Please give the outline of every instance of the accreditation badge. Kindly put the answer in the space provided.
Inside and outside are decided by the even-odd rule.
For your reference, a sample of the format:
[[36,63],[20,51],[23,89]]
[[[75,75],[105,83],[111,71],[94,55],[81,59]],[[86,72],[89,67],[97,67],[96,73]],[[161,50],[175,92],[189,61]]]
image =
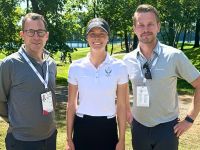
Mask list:
[[48,115],[48,113],[53,111],[54,109],[53,108],[53,104],[52,95],[51,91],[47,91],[49,92],[43,93],[41,95],[42,105],[43,111],[43,115]]
[[137,86],[137,106],[140,107],[149,107],[149,94],[146,86]]

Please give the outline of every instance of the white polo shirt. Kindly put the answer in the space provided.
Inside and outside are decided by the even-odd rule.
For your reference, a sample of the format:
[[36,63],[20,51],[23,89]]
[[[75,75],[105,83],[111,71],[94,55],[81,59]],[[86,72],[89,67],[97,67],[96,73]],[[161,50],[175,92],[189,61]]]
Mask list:
[[79,105],[77,109],[77,113],[82,114],[84,114],[94,116],[111,116],[116,114],[116,110],[115,101],[116,95],[117,85],[124,84],[128,82],[128,75],[126,65],[122,62],[124,61],[113,58],[107,54],[105,61],[97,68],[96,69],[92,63],[91,63],[89,59],[89,55],[86,57],[76,61],[71,64],[69,70],[68,82],[74,85],[78,85],[79,99]]

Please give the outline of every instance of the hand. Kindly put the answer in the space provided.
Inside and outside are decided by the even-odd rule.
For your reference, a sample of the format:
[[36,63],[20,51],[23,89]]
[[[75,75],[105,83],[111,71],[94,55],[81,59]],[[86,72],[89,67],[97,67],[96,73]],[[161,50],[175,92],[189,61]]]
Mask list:
[[133,116],[131,111],[127,111],[126,115],[127,121],[130,125],[131,124],[133,119]]
[[67,140],[66,146],[66,150],[75,150],[75,148],[74,144],[72,140]]
[[192,123],[189,122],[185,120],[184,120],[180,122],[174,126],[174,132],[177,136],[178,137],[179,137],[185,132],[192,126]]
[[125,150],[125,142],[123,141],[119,141],[116,146],[116,150]]

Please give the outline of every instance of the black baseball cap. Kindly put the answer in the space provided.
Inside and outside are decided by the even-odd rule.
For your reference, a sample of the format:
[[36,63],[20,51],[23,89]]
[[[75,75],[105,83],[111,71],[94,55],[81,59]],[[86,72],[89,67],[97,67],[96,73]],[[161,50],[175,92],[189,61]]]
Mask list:
[[90,20],[87,27],[86,34],[88,34],[89,33],[91,29],[98,27],[103,29],[103,30],[109,34],[110,32],[110,28],[108,24],[104,19],[100,18],[95,18],[91,20]]

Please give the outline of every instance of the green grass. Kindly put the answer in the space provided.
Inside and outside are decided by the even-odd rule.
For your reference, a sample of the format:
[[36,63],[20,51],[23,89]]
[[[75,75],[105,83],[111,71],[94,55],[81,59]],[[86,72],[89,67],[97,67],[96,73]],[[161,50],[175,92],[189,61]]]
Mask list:
[[86,56],[89,51],[89,48],[81,48],[79,49],[78,47],[78,51],[74,51],[71,56],[72,58],[72,60],[76,60]]
[[5,141],[4,143],[5,139],[6,133],[8,126],[9,125],[5,122],[0,120],[0,127],[1,125],[0,130],[0,150],[5,150]]
[[[64,150],[65,148],[66,140],[66,120],[65,116],[66,112],[66,103],[64,102],[60,102],[57,104],[56,111],[56,117],[58,130],[57,145],[57,150]],[[196,131],[200,129],[198,122],[187,134],[180,138],[180,143],[179,150],[196,150],[200,149],[199,144],[200,138],[199,131]],[[59,60],[60,53],[59,52],[53,56],[56,61],[57,65],[57,84],[59,85],[63,85],[67,86],[67,82],[69,63],[61,63]],[[191,44],[185,46],[184,52],[190,59],[199,70],[200,68],[200,48],[193,49]],[[192,94],[193,92],[193,88],[186,82],[182,80],[178,80],[178,90],[180,94]],[[5,139],[6,131],[8,126],[4,121],[0,120],[0,150],[5,150],[4,137]],[[81,48],[71,54],[73,60],[76,60],[86,56],[89,51],[89,48]],[[130,127],[131,126],[127,125],[126,136],[126,150],[131,150],[131,136]],[[113,55],[115,57],[121,59],[124,55],[123,50],[121,54],[120,49],[120,45],[115,45]],[[109,54],[110,52],[111,46],[109,44],[108,49]],[[0,59],[4,58],[5,56],[1,54],[0,55]]]
[[0,60],[4,58],[6,56],[2,53],[0,53]]

